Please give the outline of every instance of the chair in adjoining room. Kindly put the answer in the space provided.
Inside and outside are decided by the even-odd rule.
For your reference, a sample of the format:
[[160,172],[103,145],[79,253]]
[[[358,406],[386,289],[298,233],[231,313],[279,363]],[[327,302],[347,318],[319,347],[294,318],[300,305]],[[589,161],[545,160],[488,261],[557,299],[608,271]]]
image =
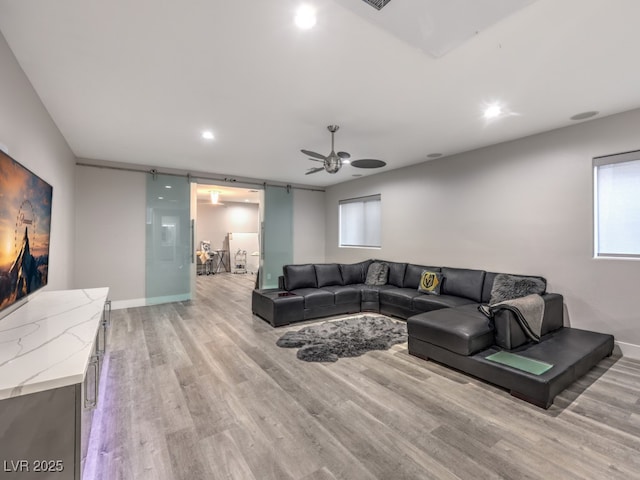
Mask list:
[[209,275],[214,273],[212,268],[213,258],[213,253],[211,250],[211,242],[207,240],[201,241],[201,246],[196,258],[197,264],[197,275]]
[[204,262],[203,262],[202,258],[203,256],[201,251],[198,251],[196,257],[196,274],[198,275],[202,275],[207,274],[206,269],[207,264],[206,263],[206,258]]

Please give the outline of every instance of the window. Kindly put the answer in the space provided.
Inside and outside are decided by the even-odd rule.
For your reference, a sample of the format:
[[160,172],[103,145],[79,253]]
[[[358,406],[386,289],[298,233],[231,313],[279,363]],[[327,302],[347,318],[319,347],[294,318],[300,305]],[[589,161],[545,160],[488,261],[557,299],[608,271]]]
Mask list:
[[366,247],[381,248],[381,196],[377,195],[339,201],[339,245],[342,247]]
[[594,233],[595,257],[640,257],[640,151],[614,155],[594,158],[594,210],[595,224]]

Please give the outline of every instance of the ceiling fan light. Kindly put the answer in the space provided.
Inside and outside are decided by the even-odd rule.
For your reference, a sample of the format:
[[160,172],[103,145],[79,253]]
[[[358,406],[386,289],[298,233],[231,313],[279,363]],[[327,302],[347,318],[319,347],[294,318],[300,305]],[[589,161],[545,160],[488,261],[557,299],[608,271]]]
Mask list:
[[325,169],[328,173],[333,174],[337,173],[340,169],[342,165],[342,161],[339,156],[334,155],[330,155],[325,162]]
[[339,129],[339,125],[329,125],[327,128],[331,134],[331,153],[327,156],[322,155],[312,151],[303,149],[300,151],[311,158],[308,159],[322,163],[322,167],[312,168],[308,170],[305,174],[306,175],[312,174],[323,170],[331,174],[335,174],[341,169],[342,165],[350,163],[347,159],[351,157],[350,153],[340,151],[336,153],[334,149],[334,134]]

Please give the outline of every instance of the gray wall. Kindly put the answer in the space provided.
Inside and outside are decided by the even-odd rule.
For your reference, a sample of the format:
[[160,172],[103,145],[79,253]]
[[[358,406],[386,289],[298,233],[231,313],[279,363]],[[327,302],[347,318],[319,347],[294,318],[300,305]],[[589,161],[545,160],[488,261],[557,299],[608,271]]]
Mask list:
[[197,208],[197,220],[196,224],[197,228],[197,247],[198,249],[202,240],[210,240],[212,249],[228,249],[228,245],[226,239],[227,234],[231,232],[244,233],[259,233],[259,204],[229,202],[224,205],[213,205],[209,202],[199,202]]
[[50,290],[67,289],[73,287],[74,237],[74,208],[75,194],[74,171],[75,157],[22,70],[2,35],[0,33],[0,143],[7,147],[9,155],[24,165],[53,186],[52,214],[50,248],[49,282],[46,288]]
[[144,305],[145,291],[146,179],[144,173],[129,172],[82,166],[76,166],[77,189],[76,220],[76,283],[78,287],[97,287],[108,286],[115,307]]
[[[593,200],[592,157],[640,149],[640,109],[629,112],[426,163],[341,184],[328,189],[326,195],[326,261],[350,262],[373,257],[427,264],[484,269],[489,271],[544,275],[548,280],[548,291],[563,293],[568,315],[565,321],[572,326],[614,334],[625,355],[640,357],[640,311],[637,306],[636,291],[640,276],[640,261],[593,259]],[[338,248],[338,200],[377,193],[382,194],[382,248],[378,250]]]
[[321,263],[325,261],[325,193],[323,192],[293,189],[293,263]]

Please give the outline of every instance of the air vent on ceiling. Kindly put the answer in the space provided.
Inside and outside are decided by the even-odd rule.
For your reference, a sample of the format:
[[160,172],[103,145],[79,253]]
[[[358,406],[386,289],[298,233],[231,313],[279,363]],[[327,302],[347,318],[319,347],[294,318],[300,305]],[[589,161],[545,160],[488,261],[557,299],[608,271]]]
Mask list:
[[378,10],[380,10],[392,0],[362,0],[366,3],[372,6]]

